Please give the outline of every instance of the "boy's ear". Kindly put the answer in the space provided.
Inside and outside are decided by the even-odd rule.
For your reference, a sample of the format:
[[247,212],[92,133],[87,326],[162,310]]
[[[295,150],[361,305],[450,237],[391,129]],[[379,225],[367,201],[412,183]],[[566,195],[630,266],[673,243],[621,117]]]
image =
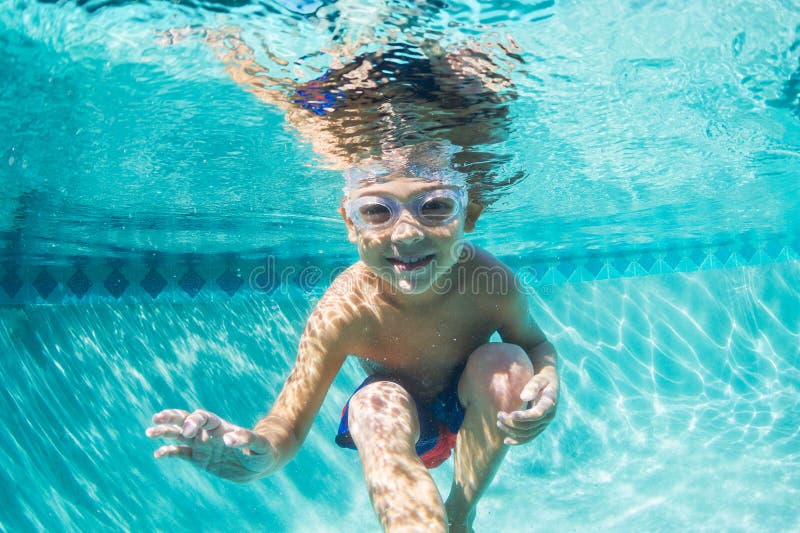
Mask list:
[[346,225],[348,236],[348,240],[352,243],[356,245],[358,241],[357,236],[353,222],[349,219],[344,208],[344,199],[343,199],[339,208],[339,211]]
[[484,208],[484,206],[480,204],[470,201],[467,207],[465,220],[464,231],[468,233],[473,231],[475,227],[476,222]]

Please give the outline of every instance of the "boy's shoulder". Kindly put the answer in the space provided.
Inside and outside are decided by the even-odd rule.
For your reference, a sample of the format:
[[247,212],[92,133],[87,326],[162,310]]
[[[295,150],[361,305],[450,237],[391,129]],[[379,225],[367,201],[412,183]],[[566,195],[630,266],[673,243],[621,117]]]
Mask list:
[[459,294],[467,295],[474,307],[490,315],[497,313],[515,312],[524,307],[525,293],[520,281],[513,270],[501,260],[486,250],[476,246],[471,245],[467,257],[458,264],[461,270],[457,275]]
[[507,286],[515,283],[515,274],[506,264],[487,250],[471,244],[466,244],[463,249],[461,257],[455,268],[459,269],[457,275],[460,284],[467,284],[467,288],[472,288],[482,294],[497,294],[499,287],[493,286],[496,282]]

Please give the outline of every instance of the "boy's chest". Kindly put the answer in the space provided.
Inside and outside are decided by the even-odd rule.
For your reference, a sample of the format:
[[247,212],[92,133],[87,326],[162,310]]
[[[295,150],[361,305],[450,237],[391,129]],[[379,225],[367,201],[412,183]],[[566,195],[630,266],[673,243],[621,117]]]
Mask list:
[[403,313],[390,311],[383,312],[366,321],[362,336],[358,341],[359,349],[357,355],[389,368],[396,369],[406,374],[432,376],[449,374],[451,370],[464,363],[471,352],[488,341],[496,326],[489,317],[471,313],[457,313],[450,309],[431,312]]

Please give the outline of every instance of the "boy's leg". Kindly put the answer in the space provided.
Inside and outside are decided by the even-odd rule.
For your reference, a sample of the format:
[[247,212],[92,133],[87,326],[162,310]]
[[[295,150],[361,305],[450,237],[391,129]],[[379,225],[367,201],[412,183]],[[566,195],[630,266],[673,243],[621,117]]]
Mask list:
[[491,481],[507,450],[507,446],[502,443],[505,436],[497,426],[497,415],[499,411],[510,412],[521,408],[526,404],[519,398],[523,388],[533,376],[532,365],[526,353],[519,346],[503,343],[489,343],[480,347],[471,354],[459,383],[458,390],[459,398],[466,409],[464,421],[458,433],[455,450],[454,480],[446,505],[446,510],[451,526],[450,531],[470,531],[478,499]]
[[427,469],[417,455],[415,445],[420,430],[416,407],[412,398],[403,387],[393,382],[377,381],[359,390],[350,400],[348,420],[349,430],[360,456],[368,491],[374,508],[385,531],[425,531],[435,532],[447,530],[444,506],[437,488]]

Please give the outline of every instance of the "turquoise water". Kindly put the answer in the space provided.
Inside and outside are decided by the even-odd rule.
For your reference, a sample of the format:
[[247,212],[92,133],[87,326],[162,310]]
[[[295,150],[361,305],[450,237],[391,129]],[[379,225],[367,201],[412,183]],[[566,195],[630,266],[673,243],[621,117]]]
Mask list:
[[[272,54],[289,61],[321,49],[345,18],[369,17],[356,4],[73,2],[12,1],[0,6],[0,123],[0,351],[0,410],[6,431],[0,434],[0,530],[161,531],[173,530],[378,531],[355,454],[339,450],[332,441],[342,404],[362,376],[352,360],[337,379],[301,452],[284,470],[269,479],[242,486],[211,478],[185,464],[153,461],[154,444],[143,433],[152,413],[165,406],[206,407],[242,424],[252,423],[268,409],[290,367],[305,318],[335,272],[355,258],[336,213],[341,176],[318,167],[312,148],[283,123],[283,116],[233,83],[200,38],[163,46],[164,29],[239,24],[264,61]],[[525,172],[523,180],[504,187],[481,219],[474,240],[507,261],[526,283],[536,319],[561,354],[562,397],[558,418],[534,444],[512,450],[479,509],[476,530],[797,531],[800,527],[800,261],[800,99],[800,7],[796,3],[616,2],[602,3],[450,3],[419,8],[391,2],[378,33],[387,36],[413,16],[414,30],[448,43],[490,37],[514,44],[524,61],[511,76],[517,89],[504,173]],[[444,491],[453,466],[448,462],[433,474]]]

